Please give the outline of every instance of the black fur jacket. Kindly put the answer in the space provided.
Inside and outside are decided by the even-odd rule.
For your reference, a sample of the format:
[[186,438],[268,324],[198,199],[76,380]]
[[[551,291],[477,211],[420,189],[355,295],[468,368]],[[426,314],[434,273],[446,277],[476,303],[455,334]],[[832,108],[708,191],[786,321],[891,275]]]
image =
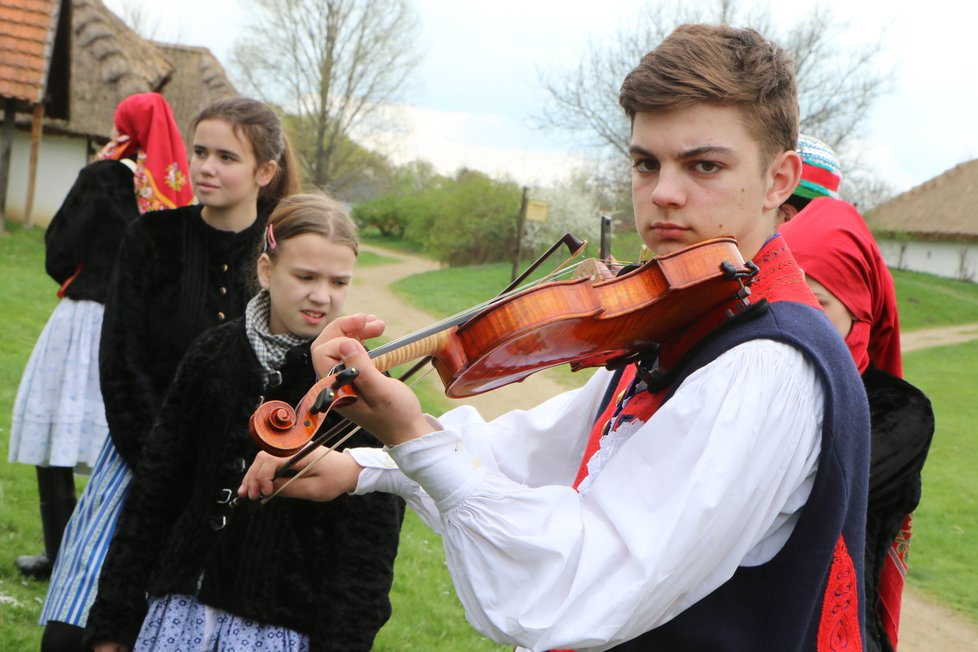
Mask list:
[[45,231],[45,270],[60,286],[71,280],[64,289],[64,296],[74,300],[87,300],[104,303],[107,288],[118,249],[129,223],[139,216],[131,170],[120,161],[95,161],[82,169],[62,204]]
[[130,224],[121,245],[107,293],[99,354],[100,382],[110,434],[117,451],[134,471],[142,447],[182,357],[196,337],[207,329],[244,314],[246,305],[255,292],[255,262],[265,221],[260,215],[250,227],[236,233],[214,229],[203,220],[200,205],[147,213]]
[[872,366],[862,374],[871,414],[871,462],[869,482],[865,571],[866,593],[868,602],[866,651],[893,651],[877,612],[877,590],[882,567],[892,543],[898,535],[904,518],[915,510],[921,500],[921,473],[933,436],[935,425],[930,401],[921,391],[909,383]]
[[[271,387],[247,339],[243,317],[204,333],[188,350],[147,441],[132,487],[102,571],[98,594],[87,624],[85,643],[112,641],[133,645],[147,611],[146,595],[195,594],[202,603],[258,621],[283,626],[309,635],[312,651],[369,651],[375,635],[391,614],[389,595],[404,506],[402,499],[390,495],[342,496],[329,504],[278,498],[259,508],[227,504],[258,449],[249,434],[248,421],[262,396],[295,405],[315,381],[308,345],[289,350],[279,386]],[[378,446],[377,440],[362,431],[346,442],[350,446]]]

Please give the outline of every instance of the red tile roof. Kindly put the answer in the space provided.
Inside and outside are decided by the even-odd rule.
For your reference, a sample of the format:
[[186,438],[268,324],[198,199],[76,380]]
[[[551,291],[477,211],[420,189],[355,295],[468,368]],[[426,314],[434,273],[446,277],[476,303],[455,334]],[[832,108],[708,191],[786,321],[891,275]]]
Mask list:
[[48,62],[56,31],[60,0],[0,0],[0,98],[11,98],[33,103],[42,101],[47,80]]

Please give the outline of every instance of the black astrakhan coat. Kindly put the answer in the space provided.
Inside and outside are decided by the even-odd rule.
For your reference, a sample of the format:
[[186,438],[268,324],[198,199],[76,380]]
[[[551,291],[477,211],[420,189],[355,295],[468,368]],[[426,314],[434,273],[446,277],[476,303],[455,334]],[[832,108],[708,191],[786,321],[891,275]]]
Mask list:
[[45,266],[47,274],[62,286],[71,278],[62,296],[77,301],[85,300],[103,303],[117,253],[128,225],[139,216],[133,183],[133,172],[124,164],[118,161],[107,160],[93,162],[82,169],[62,204],[45,231]]
[[[170,594],[197,595],[201,602],[258,621],[287,627],[309,635],[312,651],[369,651],[376,633],[390,616],[389,592],[404,506],[402,500],[392,495],[342,496],[328,503],[276,498],[261,508],[229,507],[221,501],[237,489],[258,448],[249,435],[248,419],[263,397],[296,404],[315,381],[308,345],[290,350],[278,387],[265,387],[265,376],[246,337],[243,318],[202,334],[186,354],[141,456],[133,486],[103,568],[98,595],[87,624],[86,641],[134,642],[147,610],[144,591],[155,597]],[[348,442],[349,446],[380,445],[373,437],[361,431]]]
[[936,426],[930,401],[921,391],[909,383],[886,372],[871,366],[861,375],[871,411],[871,462],[869,480],[865,573],[867,608],[867,639],[865,645],[867,652],[893,651],[877,611],[879,581],[884,562],[906,516],[915,510],[922,498],[921,474]]
[[218,230],[208,225],[201,216],[201,206],[190,206],[145,214],[129,226],[119,251],[107,294],[99,357],[100,383],[112,442],[131,469],[135,469],[140,451],[182,356],[196,337],[208,328],[242,315],[255,289],[255,263],[265,222],[261,215],[249,228],[237,233]]

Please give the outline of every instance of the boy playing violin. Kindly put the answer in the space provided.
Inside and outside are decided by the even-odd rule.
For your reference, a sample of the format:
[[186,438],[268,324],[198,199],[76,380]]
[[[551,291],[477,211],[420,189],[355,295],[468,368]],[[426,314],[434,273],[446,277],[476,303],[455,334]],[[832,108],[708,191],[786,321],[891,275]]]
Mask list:
[[[660,343],[657,353],[619,371],[598,370],[583,387],[487,423],[471,407],[461,407],[436,418],[424,415],[410,389],[375,370],[361,342],[382,332],[383,323],[371,314],[336,319],[320,336],[314,354],[317,371],[324,376],[338,363],[361,369],[355,384],[360,400],[343,413],[381,438],[389,448],[331,454],[286,490],[289,495],[327,501],[344,493],[392,492],[402,496],[442,536],[448,565],[470,623],[492,639],[529,649],[626,650],[792,650],[863,649],[863,565],[869,425],[865,395],[848,350],[823,313],[775,227],[776,211],[798,183],[801,165],[797,152],[798,108],[792,65],[784,51],[752,30],[688,24],[677,29],[624,79],[619,100],[632,122],[632,185],[636,226],[645,243],[659,256],[723,234],[735,237],[744,256],[760,268],[751,285],[753,307],[730,320],[733,300]],[[238,493],[255,498],[276,488],[273,458],[259,456]]]

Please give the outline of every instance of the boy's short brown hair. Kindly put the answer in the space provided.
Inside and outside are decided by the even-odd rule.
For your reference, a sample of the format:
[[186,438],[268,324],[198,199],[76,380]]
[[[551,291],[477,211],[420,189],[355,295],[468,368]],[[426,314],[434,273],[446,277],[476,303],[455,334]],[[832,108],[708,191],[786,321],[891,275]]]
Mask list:
[[746,127],[759,143],[765,165],[781,152],[794,149],[798,138],[799,108],[792,60],[787,52],[752,29],[740,29],[719,25],[687,24],[677,28],[656,48],[644,56],[638,66],[627,75],[621,87],[619,102],[632,121],[637,113],[669,110],[701,103],[736,106],[742,109]]

